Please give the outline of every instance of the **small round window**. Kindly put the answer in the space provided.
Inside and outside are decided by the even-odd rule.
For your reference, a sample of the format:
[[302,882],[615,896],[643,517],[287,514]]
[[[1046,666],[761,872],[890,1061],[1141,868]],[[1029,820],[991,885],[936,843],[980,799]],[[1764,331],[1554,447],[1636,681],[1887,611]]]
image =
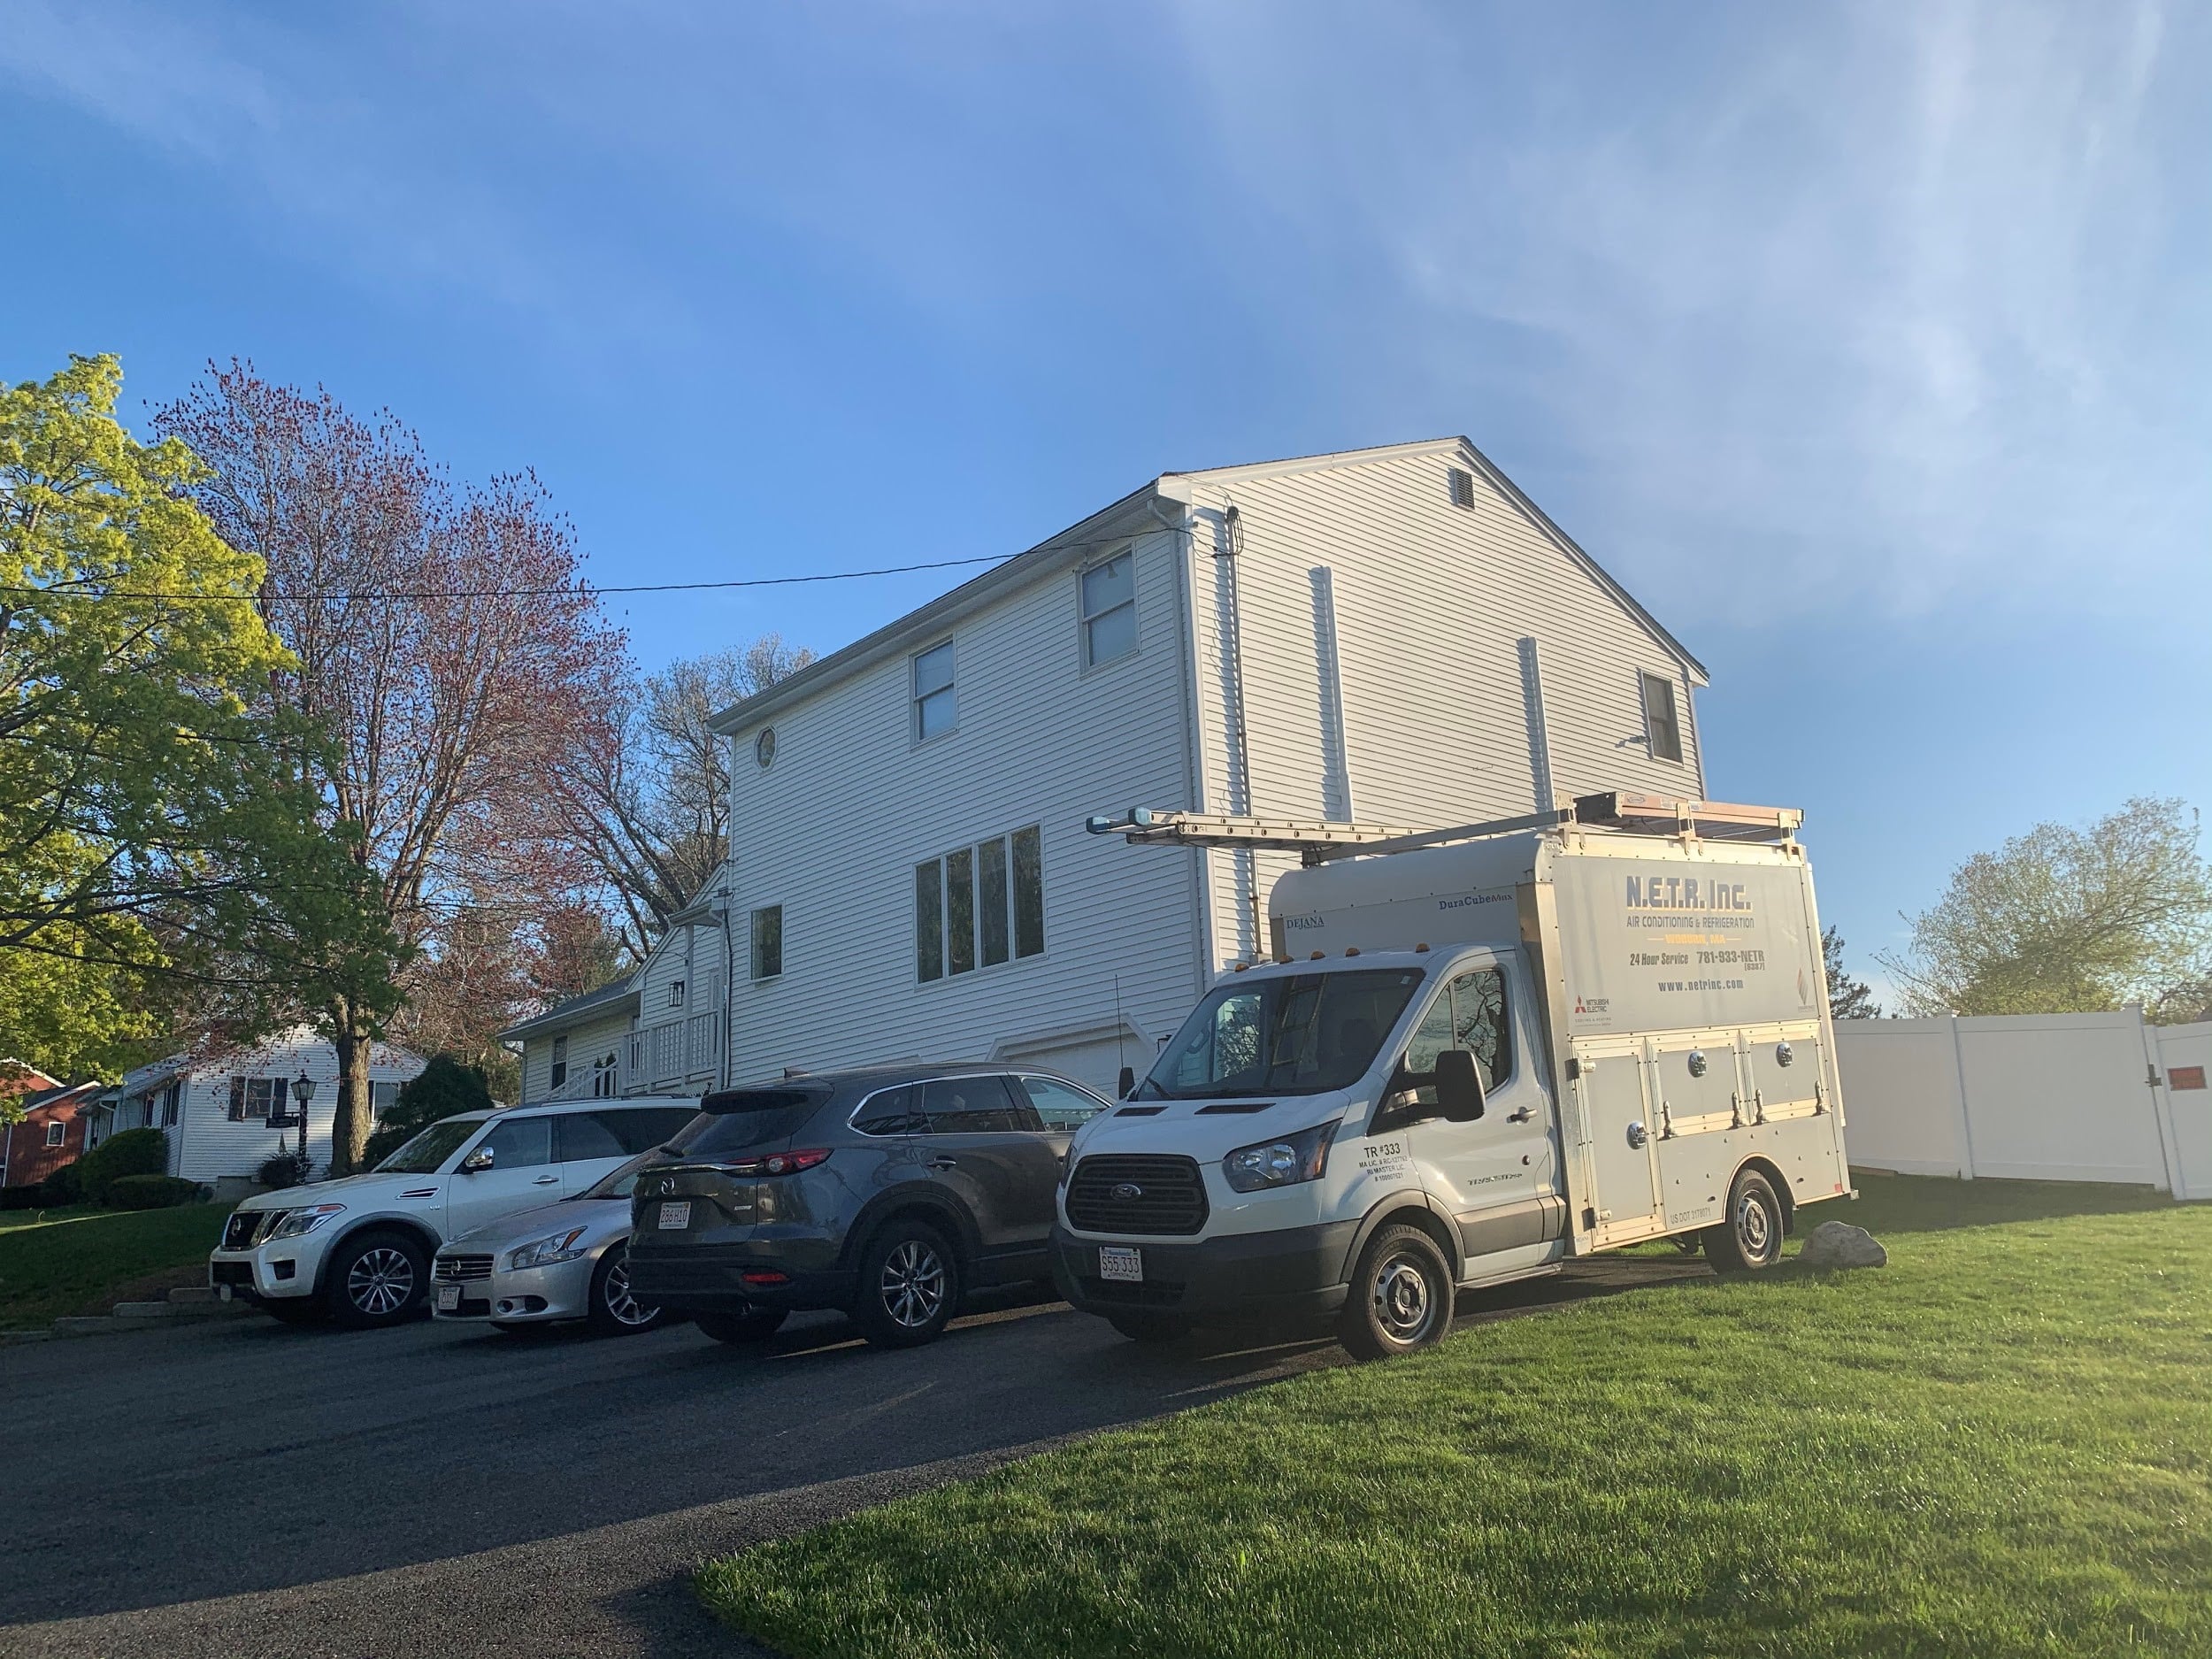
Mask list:
[[764,727],[757,735],[754,747],[757,764],[764,770],[771,765],[775,757],[777,742],[776,734],[772,727]]

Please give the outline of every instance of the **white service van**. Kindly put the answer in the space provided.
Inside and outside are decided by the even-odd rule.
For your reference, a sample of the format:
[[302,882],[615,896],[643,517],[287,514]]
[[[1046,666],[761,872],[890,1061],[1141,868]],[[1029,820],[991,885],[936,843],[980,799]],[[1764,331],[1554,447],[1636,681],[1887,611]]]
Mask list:
[[1455,1291],[1555,1271],[1566,1258],[1669,1234],[1697,1240],[1724,1271],[1771,1266],[1801,1205],[1846,1194],[1849,1179],[1812,880],[1793,810],[1608,794],[1527,818],[1417,835],[1141,810],[1091,826],[1139,842],[1299,848],[1307,864],[1281,877],[1270,898],[1275,959],[1223,973],[1141,1081],[1079,1133],[1068,1156],[1053,1247],[1055,1277],[1069,1301],[1139,1340],[1171,1337],[1195,1324],[1259,1314],[1333,1315],[1347,1348],[1372,1357],[1434,1342],[1449,1327]]

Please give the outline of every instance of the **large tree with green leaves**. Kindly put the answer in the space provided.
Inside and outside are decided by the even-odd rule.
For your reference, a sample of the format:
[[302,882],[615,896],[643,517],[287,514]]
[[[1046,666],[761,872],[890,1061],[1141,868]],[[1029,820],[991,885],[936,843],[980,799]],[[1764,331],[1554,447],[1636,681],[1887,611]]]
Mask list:
[[319,818],[319,798],[303,774],[322,733],[269,695],[292,659],[256,609],[263,563],[224,541],[189,497],[206,472],[182,442],[138,443],[112,415],[122,377],[117,358],[94,356],[41,382],[0,383],[0,1050],[49,1056],[73,1074],[112,1072],[155,1033],[150,1005],[183,995],[219,1018],[234,1036],[266,1027],[339,980],[375,997],[390,965],[387,938],[361,926],[365,883]]
[[1911,944],[1903,956],[1883,959],[1915,1014],[1996,1015],[2107,1010],[2133,1001],[2155,1005],[2166,994],[2200,979],[2212,962],[2212,869],[2200,855],[2197,816],[2179,800],[2139,798],[2085,828],[2046,823],[1960,866],[1937,905],[1911,921]]

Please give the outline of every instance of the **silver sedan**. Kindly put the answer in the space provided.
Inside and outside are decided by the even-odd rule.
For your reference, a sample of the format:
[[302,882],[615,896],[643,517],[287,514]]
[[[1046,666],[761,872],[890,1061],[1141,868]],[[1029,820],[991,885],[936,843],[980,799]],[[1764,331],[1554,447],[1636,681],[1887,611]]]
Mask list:
[[496,1328],[516,1331],[561,1322],[584,1320],[603,1334],[627,1334],[656,1328],[665,1321],[663,1310],[631,1296],[626,1266],[634,1169],[627,1165],[613,1171],[578,1198],[515,1214],[450,1241],[439,1251],[433,1265],[430,1302],[434,1318],[488,1321]]

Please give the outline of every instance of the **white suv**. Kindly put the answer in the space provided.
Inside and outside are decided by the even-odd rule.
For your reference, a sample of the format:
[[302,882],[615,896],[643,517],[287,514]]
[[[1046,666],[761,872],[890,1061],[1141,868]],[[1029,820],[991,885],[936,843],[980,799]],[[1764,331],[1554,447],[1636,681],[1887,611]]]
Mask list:
[[544,1104],[462,1115],[431,1124],[369,1173],[257,1194],[234,1210],[210,1260],[210,1282],[220,1296],[244,1297],[288,1322],[306,1323],[326,1317],[352,1327],[396,1324],[419,1313],[425,1305],[433,1256],[442,1243],[518,1211],[577,1196],[629,1158],[669,1141],[699,1110],[695,1097],[641,1097]]

